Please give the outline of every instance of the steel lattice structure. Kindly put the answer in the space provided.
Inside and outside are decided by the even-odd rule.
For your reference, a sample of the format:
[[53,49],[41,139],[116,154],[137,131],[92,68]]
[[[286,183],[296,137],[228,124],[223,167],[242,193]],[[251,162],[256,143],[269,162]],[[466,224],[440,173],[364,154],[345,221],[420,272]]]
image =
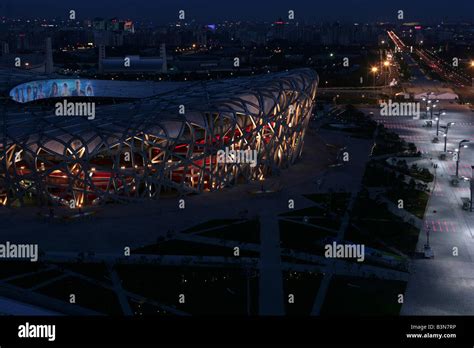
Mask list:
[[[140,100],[136,102],[98,108],[95,119],[58,116],[43,113],[24,116],[6,115],[0,137],[0,199],[3,204],[24,204],[32,199],[38,204],[55,204],[77,207],[108,202],[160,197],[172,194],[183,195],[222,188],[243,181],[260,180],[293,163],[302,153],[304,136],[313,109],[318,82],[318,75],[311,69],[301,69],[287,72],[260,76],[189,84],[179,90]],[[218,163],[217,154],[221,149],[234,150],[257,150],[257,165],[253,167],[247,163]]]

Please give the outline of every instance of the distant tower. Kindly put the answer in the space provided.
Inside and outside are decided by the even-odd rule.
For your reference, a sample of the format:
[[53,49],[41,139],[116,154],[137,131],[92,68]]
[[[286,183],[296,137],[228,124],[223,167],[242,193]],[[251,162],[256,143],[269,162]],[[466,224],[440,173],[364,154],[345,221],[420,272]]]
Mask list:
[[167,73],[167,59],[166,48],[166,44],[162,43],[160,47],[160,57],[161,57],[163,61],[162,66],[162,73]]
[[106,56],[105,49],[105,45],[101,44],[100,46],[99,44],[99,59],[98,63],[99,65],[99,73],[103,74],[103,60],[104,60]]
[[2,57],[4,55],[8,55],[9,53],[9,44],[6,42],[1,42],[1,53]]
[[207,45],[207,32],[202,29],[199,29],[196,34],[197,42],[200,46],[202,46],[206,47]]
[[54,63],[53,62],[52,42],[50,37],[49,37],[47,38],[46,39],[46,49],[45,68],[45,73],[50,74],[53,72]]

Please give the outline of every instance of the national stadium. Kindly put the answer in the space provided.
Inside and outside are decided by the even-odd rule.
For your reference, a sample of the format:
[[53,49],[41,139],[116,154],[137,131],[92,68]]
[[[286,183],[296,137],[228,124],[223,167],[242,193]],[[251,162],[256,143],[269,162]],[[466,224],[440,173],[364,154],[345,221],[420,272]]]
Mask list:
[[[59,205],[74,208],[114,202],[122,202],[172,196],[179,196],[215,190],[241,183],[262,180],[293,164],[302,154],[305,134],[314,107],[319,77],[312,69],[299,69],[284,72],[224,80],[183,83],[163,82],[155,84],[158,88],[123,81],[65,80],[41,80],[24,83],[13,88],[10,95],[17,113],[10,107],[3,117],[0,135],[0,204],[21,206],[33,203],[37,205]],[[31,93],[35,93],[35,100],[42,99],[58,103],[79,101],[94,104],[94,98],[114,97],[134,98],[125,102],[97,107],[94,117],[68,116],[57,116],[53,110],[31,106],[34,111],[26,113],[20,108],[30,107]],[[48,89],[55,85],[67,84],[78,87],[76,94],[56,94]],[[252,163],[234,159],[237,153],[253,153],[257,156]],[[223,160],[218,160],[221,153],[227,153]]]

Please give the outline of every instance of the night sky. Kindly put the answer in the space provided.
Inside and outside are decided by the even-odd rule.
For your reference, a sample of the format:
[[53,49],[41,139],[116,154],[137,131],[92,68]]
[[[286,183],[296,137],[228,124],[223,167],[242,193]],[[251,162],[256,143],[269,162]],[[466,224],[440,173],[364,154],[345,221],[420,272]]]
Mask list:
[[39,16],[48,18],[66,16],[70,8],[76,10],[78,19],[99,17],[110,18],[114,17],[152,20],[158,22],[170,22],[177,19],[177,10],[182,9],[187,10],[187,18],[193,18],[201,22],[218,22],[226,19],[233,20],[273,20],[281,16],[286,16],[289,10],[295,10],[297,19],[316,22],[334,20],[351,22],[366,21],[395,21],[398,9],[404,10],[406,20],[434,20],[457,21],[461,20],[474,21],[474,0],[400,0],[394,1],[382,0],[378,1],[370,0],[218,0],[41,0],[0,0],[0,14],[5,15],[27,17]]

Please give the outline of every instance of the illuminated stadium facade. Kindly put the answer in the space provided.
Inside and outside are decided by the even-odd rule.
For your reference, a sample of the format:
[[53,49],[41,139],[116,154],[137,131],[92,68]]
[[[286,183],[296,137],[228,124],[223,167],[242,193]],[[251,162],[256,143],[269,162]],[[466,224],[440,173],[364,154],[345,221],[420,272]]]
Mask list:
[[[187,194],[216,190],[242,182],[262,179],[295,162],[302,153],[304,136],[312,113],[318,82],[318,75],[310,69],[303,69],[248,78],[193,83],[135,102],[97,108],[95,118],[60,116],[44,112],[29,115],[9,113],[4,121],[6,130],[0,136],[0,201],[5,205],[23,205],[29,202],[40,205],[48,204],[80,207],[115,201],[125,201],[174,195],[183,196]],[[238,161],[228,154],[245,152],[256,154],[255,162]],[[228,155],[218,160],[223,151]]]

